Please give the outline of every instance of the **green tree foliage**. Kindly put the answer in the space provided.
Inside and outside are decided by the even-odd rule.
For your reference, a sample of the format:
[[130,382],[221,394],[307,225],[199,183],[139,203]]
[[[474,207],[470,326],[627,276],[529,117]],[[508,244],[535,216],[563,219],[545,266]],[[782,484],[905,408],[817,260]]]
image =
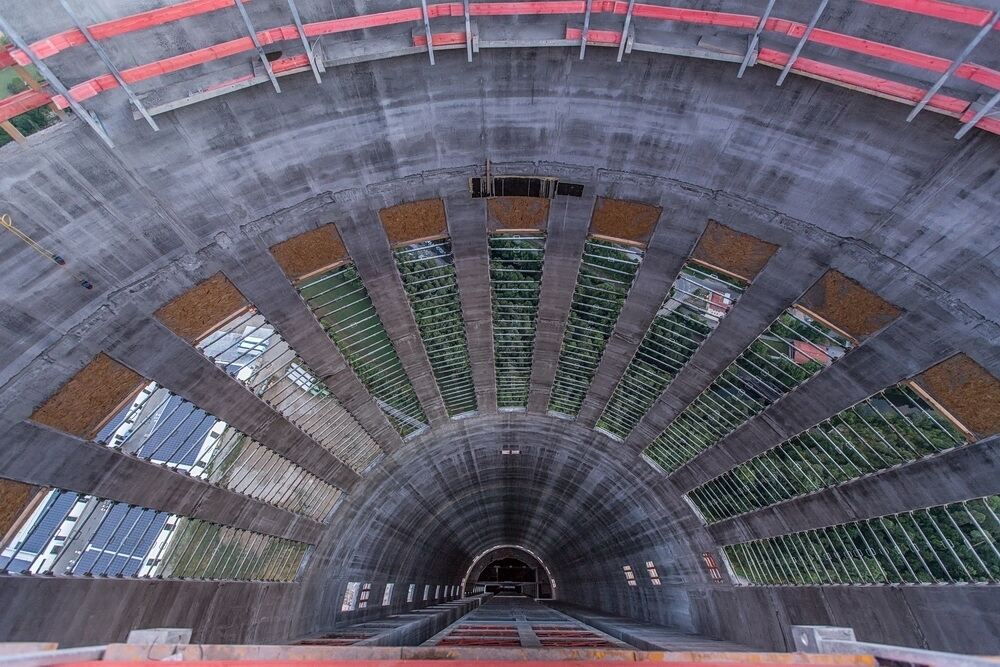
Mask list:
[[672,286],[659,313],[654,319],[597,425],[621,438],[626,437],[679,371],[718,324],[718,315],[710,313],[710,308],[719,309],[711,303],[712,294],[727,295],[733,301],[742,291],[744,282],[703,267],[688,263]]
[[439,240],[420,243],[395,251],[396,263],[447,412],[451,416],[473,411],[477,408],[464,322],[459,297],[454,261],[450,241]]
[[[689,405],[647,449],[647,456],[669,472],[675,470],[702,451],[710,447],[751,418],[821,370],[839,354],[851,347],[850,341],[829,328],[811,320],[794,308],[786,311],[733,362],[716,379],[696,400]],[[801,353],[798,360],[795,354],[796,344]]]
[[[53,124],[57,118],[53,112],[47,106],[32,110],[14,117],[11,122],[23,135],[27,136],[43,129]],[[28,85],[18,78],[8,82],[6,86],[7,96],[16,94],[28,89]],[[14,140],[6,133],[0,130],[0,147]]]
[[1000,495],[982,498],[729,546],[724,551],[740,583],[770,585],[933,583],[997,583],[1000,579]]
[[574,416],[578,411],[595,373],[605,346],[613,331],[616,322],[638,268],[642,254],[638,249],[591,238],[587,240],[569,314],[558,366],[550,399],[549,410]]
[[298,287],[299,291],[329,336],[339,348],[354,371],[380,404],[388,419],[400,434],[405,436],[423,427],[427,421],[400,361],[354,265],[348,264],[325,273]]
[[493,311],[494,351],[498,406],[502,408],[523,408],[527,406],[540,291],[545,237],[540,235],[513,236],[496,234],[490,237],[490,271]]
[[963,433],[907,384],[900,384],[873,396],[716,478],[695,490],[690,495],[708,521],[713,522],[823,488],[946,450],[965,443]]

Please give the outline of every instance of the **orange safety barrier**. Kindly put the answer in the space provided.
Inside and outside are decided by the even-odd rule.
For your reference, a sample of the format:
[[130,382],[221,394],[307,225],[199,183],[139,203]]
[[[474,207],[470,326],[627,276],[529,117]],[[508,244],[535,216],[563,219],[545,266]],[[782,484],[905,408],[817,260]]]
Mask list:
[[[895,46],[816,28],[809,41],[939,73],[946,70],[952,61]],[[232,6],[234,0],[186,0],[172,5],[91,26],[96,38],[105,39]],[[813,60],[801,59],[791,70],[895,99],[916,102],[924,96],[924,89]],[[251,38],[243,37],[123,70],[124,81],[134,83],[254,50]],[[759,16],[636,3],[633,17],[751,30],[755,29]],[[304,24],[306,35],[312,37],[423,20],[421,7],[410,8]],[[940,0],[860,0],[867,3],[972,25],[985,25],[992,13]],[[586,9],[584,0],[556,0],[527,2],[474,2],[470,7],[471,16],[582,14]],[[69,105],[61,96],[50,97],[45,93],[0,100],[0,121],[51,102],[64,109]],[[33,43],[31,48],[42,58],[86,42],[79,30],[73,29]],[[1000,91],[1000,71],[971,63],[963,63],[954,75]],[[111,74],[104,74],[73,86],[69,91],[76,101],[83,101],[119,85]],[[937,94],[928,105],[933,109],[971,119],[968,101]],[[256,36],[262,45],[299,39],[295,26],[287,25],[259,31]],[[805,24],[771,17],[764,29],[796,37],[805,33]],[[620,44],[621,32],[612,30],[589,30],[588,44],[614,46]],[[428,6],[428,17],[464,16],[463,3],[436,3]],[[599,0],[592,5],[592,13],[624,14],[628,9],[625,0]],[[25,53],[8,47],[0,50],[0,67],[29,63]],[[432,45],[440,46],[465,44],[465,35],[461,31],[432,35]],[[783,65],[789,54],[763,48],[757,58],[764,63]],[[276,61],[275,71],[288,71],[308,64],[304,56]],[[976,126],[994,132],[998,122],[983,118]],[[567,39],[581,39],[582,29],[569,27],[565,34]],[[426,36],[414,36],[415,46],[426,46]]]
[[[434,660],[363,660],[364,667],[441,667],[446,664],[455,667],[566,667],[567,661],[481,659],[481,660],[443,658]],[[303,661],[259,660],[219,660],[202,662],[184,660],[186,665],[203,665],[207,667],[302,667]],[[733,662],[691,661],[669,661],[669,667],[738,667],[742,665],[749,667],[788,667],[787,663],[756,662],[752,660],[755,654],[750,654],[746,663]],[[65,663],[66,667],[162,667],[162,661],[139,661],[129,662],[107,661],[91,661],[87,662]],[[360,663],[356,660],[308,660],[309,667],[358,667]],[[608,662],[596,660],[575,660],[571,663],[573,667],[608,667]],[[843,665],[831,665],[810,662],[808,667],[843,667]]]

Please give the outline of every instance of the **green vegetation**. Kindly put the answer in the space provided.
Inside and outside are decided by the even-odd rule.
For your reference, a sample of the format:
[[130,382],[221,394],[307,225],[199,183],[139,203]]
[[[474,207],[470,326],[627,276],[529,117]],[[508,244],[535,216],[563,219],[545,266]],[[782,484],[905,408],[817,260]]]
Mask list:
[[324,273],[300,286],[299,291],[327,333],[341,351],[361,381],[372,394],[394,428],[404,436],[425,428],[427,421],[410,382],[354,266],[349,264]]
[[751,418],[824,368],[852,345],[848,339],[792,308],[786,311],[699,395],[646,450],[647,455],[667,472],[674,471],[702,451],[710,447]]
[[712,480],[689,494],[709,523],[714,522],[810,492],[946,450],[966,442],[960,430],[919,396],[912,388],[904,384],[888,389],[839,414]]
[[[47,105],[19,115],[11,119],[11,123],[25,136],[32,134],[53,124],[58,118]],[[24,82],[13,68],[0,69],[0,99],[14,95],[28,89],[28,85]],[[0,128],[0,147],[14,140]],[[8,44],[6,39],[0,35],[0,46]],[[37,72],[31,67],[27,67],[28,71],[37,78]]]
[[228,489],[314,519],[322,522],[341,495],[340,491],[235,429],[229,426],[207,453],[203,463],[204,471],[198,476]]
[[450,240],[438,240],[419,243],[395,251],[396,263],[448,415],[452,416],[477,410],[477,405],[454,264]]
[[174,526],[160,562],[155,566],[152,574],[166,578],[184,578],[188,579],[290,581],[294,579],[308,546],[298,542],[224,526],[196,519],[181,517]]
[[497,403],[499,408],[526,408],[530,386],[531,367],[541,284],[545,237],[541,235],[497,235],[489,238],[490,273],[493,313],[494,354],[497,389]]
[[929,583],[1000,583],[1000,518],[1000,495],[983,498],[745,543],[726,546],[724,551],[739,582],[760,585],[779,585]]
[[550,397],[549,410],[568,415],[575,415],[579,409],[595,374],[606,344],[612,333],[642,258],[642,252],[635,248],[591,238],[587,240],[569,313],[557,370]]
[[689,262],[683,268],[651,325],[598,423],[599,427],[621,438],[626,437],[716,326],[724,313],[717,304],[713,306],[710,300],[715,293],[717,300],[730,299],[727,309],[743,291],[745,282]]

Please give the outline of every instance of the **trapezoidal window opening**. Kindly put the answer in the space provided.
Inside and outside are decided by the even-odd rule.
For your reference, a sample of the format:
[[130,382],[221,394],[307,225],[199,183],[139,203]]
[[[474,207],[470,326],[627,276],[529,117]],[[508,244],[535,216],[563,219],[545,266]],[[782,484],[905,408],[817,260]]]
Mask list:
[[427,419],[389,337],[353,264],[345,264],[302,282],[297,289],[321,324],[398,433],[404,437],[427,428]]
[[660,586],[662,582],[655,565],[653,561],[646,561],[645,566],[652,585],[656,586]]
[[361,582],[348,582],[342,602],[341,607],[342,612],[353,611],[357,608],[359,595],[361,588]]
[[694,261],[689,261],[682,268],[657,313],[598,422],[599,428],[620,439],[627,437],[674,378],[728,313],[747,286],[745,281],[709,268]]
[[392,603],[393,592],[395,584],[390,582],[386,584],[383,593],[382,602],[382,606],[388,606]]
[[357,601],[357,609],[363,609],[367,607],[370,598],[372,585],[370,582],[364,582],[361,586]]
[[637,583],[633,569],[630,565],[623,565],[623,570],[625,578],[627,585],[633,587],[637,586]]
[[692,490],[687,494],[709,524],[775,504],[796,497],[949,450],[970,443],[963,432],[921,395],[912,383],[907,382],[889,388],[872,396]]
[[539,303],[544,256],[545,234],[493,234],[489,236],[489,255],[495,366],[498,408],[502,410],[526,409],[530,387],[530,379]]
[[381,455],[381,450],[369,434],[339,402],[268,321],[258,311],[252,309],[221,325],[199,342],[196,347],[212,361],[244,385],[340,460],[359,473],[367,469]]
[[794,585],[927,584],[1000,583],[1000,495],[979,498],[726,546],[723,549],[738,585]]
[[577,414],[591,384],[606,345],[614,330],[616,323],[642,259],[643,251],[635,247],[590,237],[586,243],[569,312],[548,408],[550,412],[570,416]]
[[449,239],[438,239],[408,245],[395,250],[394,255],[404,288],[448,415],[452,417],[475,412],[477,405],[465,330],[465,323],[460,303],[453,251]]
[[645,450],[646,456],[665,471],[671,473],[737,429],[741,425],[841,357],[854,346],[853,341],[799,309],[792,306],[782,314],[681,413]]
[[723,580],[723,576],[718,564],[717,560],[714,554],[710,552],[702,552],[702,559],[710,579],[715,583],[721,583]]
[[0,557],[0,570],[4,573],[70,576],[259,581],[293,581],[310,545],[290,540],[62,489],[42,490],[45,496],[34,511],[3,547]]
[[95,441],[119,451],[217,485],[239,494],[321,521],[326,518],[341,496],[342,492],[265,446],[155,382],[150,382],[100,430]]

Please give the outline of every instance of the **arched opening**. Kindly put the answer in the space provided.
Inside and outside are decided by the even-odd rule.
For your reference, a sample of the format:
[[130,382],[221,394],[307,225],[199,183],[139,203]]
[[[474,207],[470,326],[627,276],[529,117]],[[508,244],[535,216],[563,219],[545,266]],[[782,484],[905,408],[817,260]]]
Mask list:
[[537,599],[552,599],[554,595],[555,582],[548,568],[535,554],[524,548],[515,546],[504,546],[492,549],[480,555],[474,562],[465,579],[464,588],[466,593],[486,592],[501,595],[527,596]]

